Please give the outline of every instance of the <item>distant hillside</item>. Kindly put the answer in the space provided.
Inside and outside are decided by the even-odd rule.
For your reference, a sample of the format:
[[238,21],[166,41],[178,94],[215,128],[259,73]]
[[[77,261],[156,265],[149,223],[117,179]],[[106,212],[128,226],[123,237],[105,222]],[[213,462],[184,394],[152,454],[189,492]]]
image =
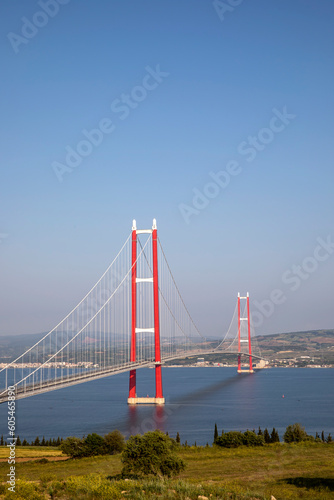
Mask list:
[[[313,330],[301,332],[296,332],[284,333],[261,336],[257,336],[254,341],[259,345],[262,354],[265,359],[272,360],[287,360],[298,359],[298,365],[309,364],[311,359],[313,364],[334,364],[334,329],[329,330]],[[45,333],[38,334],[25,334],[12,336],[8,335],[4,336],[0,336],[0,363],[8,362],[16,358],[45,335]],[[225,362],[231,360],[231,355],[208,355],[204,357],[211,361]],[[186,360],[179,360],[168,364],[186,364]],[[306,356],[306,358],[300,359],[301,356]]]
[[256,340],[260,348],[262,353],[266,359],[296,359],[304,355],[305,363],[308,363],[308,357],[314,360],[314,364],[334,364],[334,329],[330,330],[314,330],[299,332],[294,332],[270,335],[266,336],[257,336]]
[[12,335],[0,336],[0,363],[9,362],[21,355],[22,353],[33,345],[45,335],[45,333],[40,333],[38,334],[30,334]]

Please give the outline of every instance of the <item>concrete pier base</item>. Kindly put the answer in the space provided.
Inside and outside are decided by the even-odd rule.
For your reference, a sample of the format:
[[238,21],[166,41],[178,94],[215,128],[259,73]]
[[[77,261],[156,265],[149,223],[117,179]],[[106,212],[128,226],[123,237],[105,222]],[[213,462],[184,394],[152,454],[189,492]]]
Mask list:
[[238,370],[236,371],[240,374],[245,373],[254,373],[254,370],[244,369],[240,369],[242,370]]
[[145,397],[136,397],[134,398],[128,398],[127,402],[128,402],[129,405],[146,404],[151,404],[164,405],[165,403],[165,398]]

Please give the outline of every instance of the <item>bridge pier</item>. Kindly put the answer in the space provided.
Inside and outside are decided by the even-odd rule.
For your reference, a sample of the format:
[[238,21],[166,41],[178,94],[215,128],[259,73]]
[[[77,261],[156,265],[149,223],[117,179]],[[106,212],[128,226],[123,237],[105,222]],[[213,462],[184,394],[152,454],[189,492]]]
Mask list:
[[254,370],[252,369],[238,369],[237,372],[238,374],[249,373],[254,373]]
[[147,397],[138,397],[130,398],[129,396],[128,400],[128,404],[130,405],[145,404],[149,404],[164,405],[165,403],[165,398]]

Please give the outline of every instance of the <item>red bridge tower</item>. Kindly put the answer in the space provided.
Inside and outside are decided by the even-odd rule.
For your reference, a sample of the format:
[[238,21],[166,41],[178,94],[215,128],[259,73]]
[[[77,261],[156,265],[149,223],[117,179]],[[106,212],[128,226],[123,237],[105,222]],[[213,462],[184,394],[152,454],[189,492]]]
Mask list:
[[[251,342],[250,316],[249,294],[247,291],[247,296],[242,298],[238,292],[238,373],[253,373],[252,359]],[[249,365],[249,369],[242,369],[241,366],[241,353],[242,355],[241,346],[242,343],[247,343],[248,345]],[[247,304],[247,317],[241,317],[241,307],[240,300],[246,300]],[[247,335],[242,338],[241,331],[241,321],[247,321]],[[245,331],[245,329],[242,330]]]

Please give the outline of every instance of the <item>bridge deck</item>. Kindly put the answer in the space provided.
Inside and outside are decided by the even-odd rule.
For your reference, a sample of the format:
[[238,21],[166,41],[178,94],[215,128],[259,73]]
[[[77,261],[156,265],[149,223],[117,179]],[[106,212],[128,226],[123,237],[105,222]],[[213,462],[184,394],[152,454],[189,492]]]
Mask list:
[[[89,372],[74,374],[64,379],[60,378],[54,379],[47,379],[37,384],[31,385],[27,385],[20,387],[16,387],[15,395],[16,399],[21,399],[35,395],[44,393],[59,389],[102,378],[126,372],[135,369],[139,369],[156,365],[154,360],[147,360],[149,361],[138,363],[132,362],[117,368],[112,367],[102,370],[90,370]],[[164,364],[164,362],[187,357],[193,357],[206,354],[238,354],[238,352],[234,352],[220,351],[211,349],[206,351],[200,350],[190,352],[185,355],[184,353],[163,358],[160,364]],[[2,393],[0,396],[0,404],[8,401],[6,394]],[[259,356],[253,354],[252,357],[259,359],[264,359]],[[249,356],[247,353],[241,353],[242,355]]]

